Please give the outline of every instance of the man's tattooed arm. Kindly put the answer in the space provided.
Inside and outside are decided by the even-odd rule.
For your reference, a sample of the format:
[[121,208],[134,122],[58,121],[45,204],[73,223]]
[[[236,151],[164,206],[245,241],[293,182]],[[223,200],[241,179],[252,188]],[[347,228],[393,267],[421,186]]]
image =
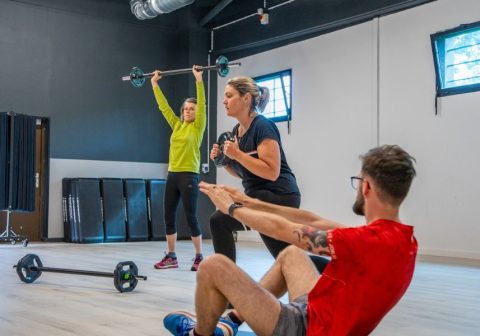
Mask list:
[[303,226],[299,229],[295,229],[293,233],[297,235],[298,239],[298,243],[304,247],[308,251],[315,254],[331,254],[328,247],[327,236],[327,232],[323,231],[307,226]]

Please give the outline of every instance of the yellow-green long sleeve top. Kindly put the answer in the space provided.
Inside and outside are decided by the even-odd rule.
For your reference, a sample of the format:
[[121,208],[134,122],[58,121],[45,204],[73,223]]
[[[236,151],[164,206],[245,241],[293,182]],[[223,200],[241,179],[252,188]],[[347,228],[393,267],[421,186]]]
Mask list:
[[170,106],[161,89],[157,86],[153,88],[154,94],[160,110],[165,118],[167,122],[172,129],[172,133],[170,139],[169,162],[168,172],[190,172],[199,173],[201,157],[200,152],[200,147],[206,126],[206,105],[204,85],[202,81],[196,81],[197,98],[196,115],[194,122],[182,122],[180,118],[176,115]]

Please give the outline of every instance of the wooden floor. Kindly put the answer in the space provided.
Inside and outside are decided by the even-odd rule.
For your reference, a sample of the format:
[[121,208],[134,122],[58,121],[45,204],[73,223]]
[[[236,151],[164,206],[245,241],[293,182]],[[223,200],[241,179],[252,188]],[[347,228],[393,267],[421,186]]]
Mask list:
[[[163,327],[162,318],[168,312],[179,309],[193,311],[193,298],[195,283],[195,273],[190,271],[193,248],[190,242],[183,241],[178,243],[179,269],[154,270],[152,264],[162,257],[166,242],[152,242],[85,245],[54,243],[31,243],[28,247],[0,245],[0,268],[4,275],[0,292],[0,335],[100,335],[104,336],[139,335],[169,335]],[[412,284],[402,300],[381,323],[372,335],[414,335],[429,336],[480,335],[480,261],[452,260],[420,257]],[[148,276],[148,281],[140,281],[134,292],[121,294],[113,287],[113,279],[48,273],[44,273],[34,284],[26,284],[20,281],[12,265],[27,253],[34,253],[40,256],[44,266],[93,270],[112,272],[118,261],[133,260],[139,268],[139,274]],[[238,264],[257,280],[273,261],[262,243],[240,242]],[[206,255],[212,253],[211,241],[204,241]],[[242,330],[248,330],[248,326],[242,326]]]

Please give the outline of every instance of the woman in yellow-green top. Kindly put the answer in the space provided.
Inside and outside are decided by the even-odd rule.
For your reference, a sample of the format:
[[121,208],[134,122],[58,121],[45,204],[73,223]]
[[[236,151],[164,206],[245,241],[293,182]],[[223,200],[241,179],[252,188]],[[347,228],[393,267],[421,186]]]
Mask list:
[[178,263],[175,251],[175,245],[177,237],[176,223],[175,222],[177,209],[180,198],[182,199],[188,224],[190,228],[192,240],[196,251],[196,255],[191,270],[196,271],[203,258],[202,253],[202,236],[197,216],[197,202],[199,190],[200,148],[206,125],[206,111],[205,92],[202,77],[203,72],[193,65],[192,72],[196,80],[197,99],[193,98],[186,98],[180,109],[180,119],[173,111],[158,85],[158,81],[161,77],[161,71],[157,70],[151,80],[153,91],[160,110],[173,131],[170,140],[169,163],[164,200],[164,215],[168,252],[163,259],[154,265],[156,269],[178,268]]

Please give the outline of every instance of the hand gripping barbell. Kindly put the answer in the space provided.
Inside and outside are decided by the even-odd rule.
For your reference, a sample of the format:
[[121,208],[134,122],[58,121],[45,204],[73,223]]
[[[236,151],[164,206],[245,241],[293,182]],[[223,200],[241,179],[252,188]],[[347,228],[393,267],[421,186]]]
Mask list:
[[113,277],[115,287],[120,293],[133,291],[137,284],[139,279],[147,280],[146,276],[138,275],[138,267],[131,261],[126,261],[118,263],[113,273],[92,271],[68,269],[43,267],[43,265],[39,257],[34,254],[28,254],[21,258],[17,264],[13,266],[21,280],[26,283],[32,283],[44,272],[64,273],[90,276],[107,277]]
[[[222,77],[227,76],[231,67],[239,66],[242,64],[239,62],[229,62],[225,56],[219,56],[216,61],[216,64],[211,66],[198,66],[196,69],[199,71],[206,71],[216,70],[218,74]],[[146,78],[150,78],[154,76],[155,72],[145,74],[142,69],[137,67],[133,67],[129,75],[121,77],[123,81],[130,81],[134,87],[143,87]],[[182,74],[186,74],[191,73],[192,69],[182,69],[162,71],[160,72],[161,76],[170,76]]]

